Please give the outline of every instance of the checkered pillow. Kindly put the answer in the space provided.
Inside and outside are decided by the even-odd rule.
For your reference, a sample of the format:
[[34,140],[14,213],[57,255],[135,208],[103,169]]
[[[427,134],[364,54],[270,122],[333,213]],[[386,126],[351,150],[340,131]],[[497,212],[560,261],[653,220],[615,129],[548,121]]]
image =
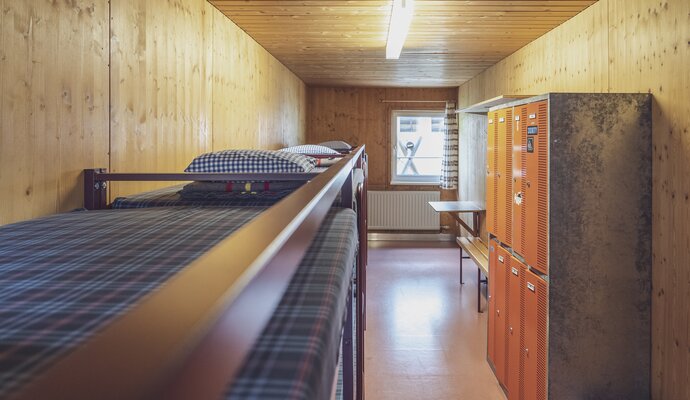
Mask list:
[[301,173],[310,172],[316,165],[316,159],[300,154],[279,151],[259,150],[225,150],[223,151],[214,152],[204,154],[195,158],[192,162],[185,170],[185,172],[230,173]]
[[337,151],[348,151],[352,150],[352,146],[349,144],[343,141],[328,141],[318,144],[321,146],[327,147]]
[[325,146],[317,145],[299,145],[281,149],[280,151],[295,153],[303,154],[318,155],[328,155],[333,154],[337,155],[341,153],[331,148]]

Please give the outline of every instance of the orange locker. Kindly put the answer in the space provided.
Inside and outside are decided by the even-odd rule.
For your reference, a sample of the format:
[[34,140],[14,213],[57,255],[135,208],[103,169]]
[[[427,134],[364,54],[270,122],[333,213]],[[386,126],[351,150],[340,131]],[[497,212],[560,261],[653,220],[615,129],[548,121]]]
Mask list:
[[526,135],[522,134],[526,132],[527,114],[527,109],[525,105],[514,107],[513,143],[512,156],[513,167],[512,213],[512,247],[515,252],[521,255],[525,255],[525,244],[528,240],[525,230],[525,214],[523,211],[523,175],[526,171],[523,154],[526,148]]
[[496,159],[495,183],[496,189],[495,199],[496,209],[496,229],[495,234],[500,242],[510,246],[512,233],[511,225],[512,221],[512,199],[512,128],[512,109],[502,109],[495,112],[497,120],[493,120],[497,131],[495,147]]
[[506,385],[506,371],[507,347],[508,339],[507,334],[508,300],[507,296],[508,272],[510,265],[511,256],[506,250],[497,245],[496,248],[496,271],[494,275],[495,283],[494,299],[495,305],[494,342],[494,353],[495,351],[494,366],[496,375],[500,383],[504,386]]
[[546,400],[547,396],[547,342],[548,296],[547,285],[545,281],[530,271],[525,270],[522,281],[525,282],[522,286],[524,303],[523,350],[523,362],[522,366],[523,376],[523,399]]
[[520,390],[520,384],[522,371],[520,367],[521,363],[522,347],[522,317],[523,313],[522,288],[521,279],[525,269],[524,265],[515,258],[511,258],[508,276],[508,296],[509,302],[508,307],[507,330],[508,338],[507,363],[507,372],[506,370],[507,381],[506,385],[509,400],[518,400],[522,398]]
[[495,365],[495,319],[495,284],[496,280],[495,278],[497,257],[496,256],[496,244],[495,240],[489,240],[489,268],[488,291],[488,306],[487,339],[487,356],[490,361],[491,365]]
[[497,188],[496,173],[497,151],[496,153],[497,133],[496,112],[492,112],[488,114],[488,135],[487,150],[486,205],[486,218],[487,230],[492,234],[496,235],[496,219],[497,203],[496,190]]
[[522,145],[514,147],[512,156],[514,164],[519,164],[519,173],[515,178],[512,192],[513,216],[513,247],[516,253],[523,257],[527,265],[536,269],[544,274],[548,274],[548,159],[548,106],[546,101],[531,103],[515,108],[515,114],[521,119],[514,130],[515,142],[519,141]]

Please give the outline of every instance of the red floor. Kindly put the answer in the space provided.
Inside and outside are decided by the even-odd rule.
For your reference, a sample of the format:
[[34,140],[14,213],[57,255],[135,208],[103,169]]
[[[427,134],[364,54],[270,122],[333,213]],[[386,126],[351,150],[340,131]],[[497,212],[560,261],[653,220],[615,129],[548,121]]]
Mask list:
[[370,242],[368,277],[368,322],[366,334],[366,396],[367,400],[392,399],[425,399],[501,400],[505,398],[486,361],[486,313],[478,314],[476,310],[476,269],[470,260],[465,260],[465,284],[460,288],[458,266],[459,250],[453,243]]

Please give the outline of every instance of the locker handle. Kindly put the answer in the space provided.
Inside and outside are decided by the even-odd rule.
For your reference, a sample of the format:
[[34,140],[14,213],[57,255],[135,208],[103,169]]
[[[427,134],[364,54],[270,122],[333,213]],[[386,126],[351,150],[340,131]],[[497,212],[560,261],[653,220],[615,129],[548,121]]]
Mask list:
[[525,348],[525,353],[528,357],[529,355],[529,349],[527,348]]
[[517,192],[514,197],[514,201],[516,205],[520,206],[522,202],[523,198],[522,192]]
[[500,316],[500,310],[497,309],[496,311],[498,316]]
[[513,328],[511,327],[509,327],[509,330],[510,334],[513,334]]

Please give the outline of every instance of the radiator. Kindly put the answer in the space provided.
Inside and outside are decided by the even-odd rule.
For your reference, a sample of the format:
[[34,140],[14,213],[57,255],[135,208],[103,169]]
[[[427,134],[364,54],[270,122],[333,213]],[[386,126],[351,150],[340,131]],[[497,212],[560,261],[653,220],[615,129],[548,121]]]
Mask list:
[[438,201],[441,193],[433,191],[368,191],[368,229],[373,230],[440,230],[440,218],[438,213],[434,211],[428,203],[430,201]]

